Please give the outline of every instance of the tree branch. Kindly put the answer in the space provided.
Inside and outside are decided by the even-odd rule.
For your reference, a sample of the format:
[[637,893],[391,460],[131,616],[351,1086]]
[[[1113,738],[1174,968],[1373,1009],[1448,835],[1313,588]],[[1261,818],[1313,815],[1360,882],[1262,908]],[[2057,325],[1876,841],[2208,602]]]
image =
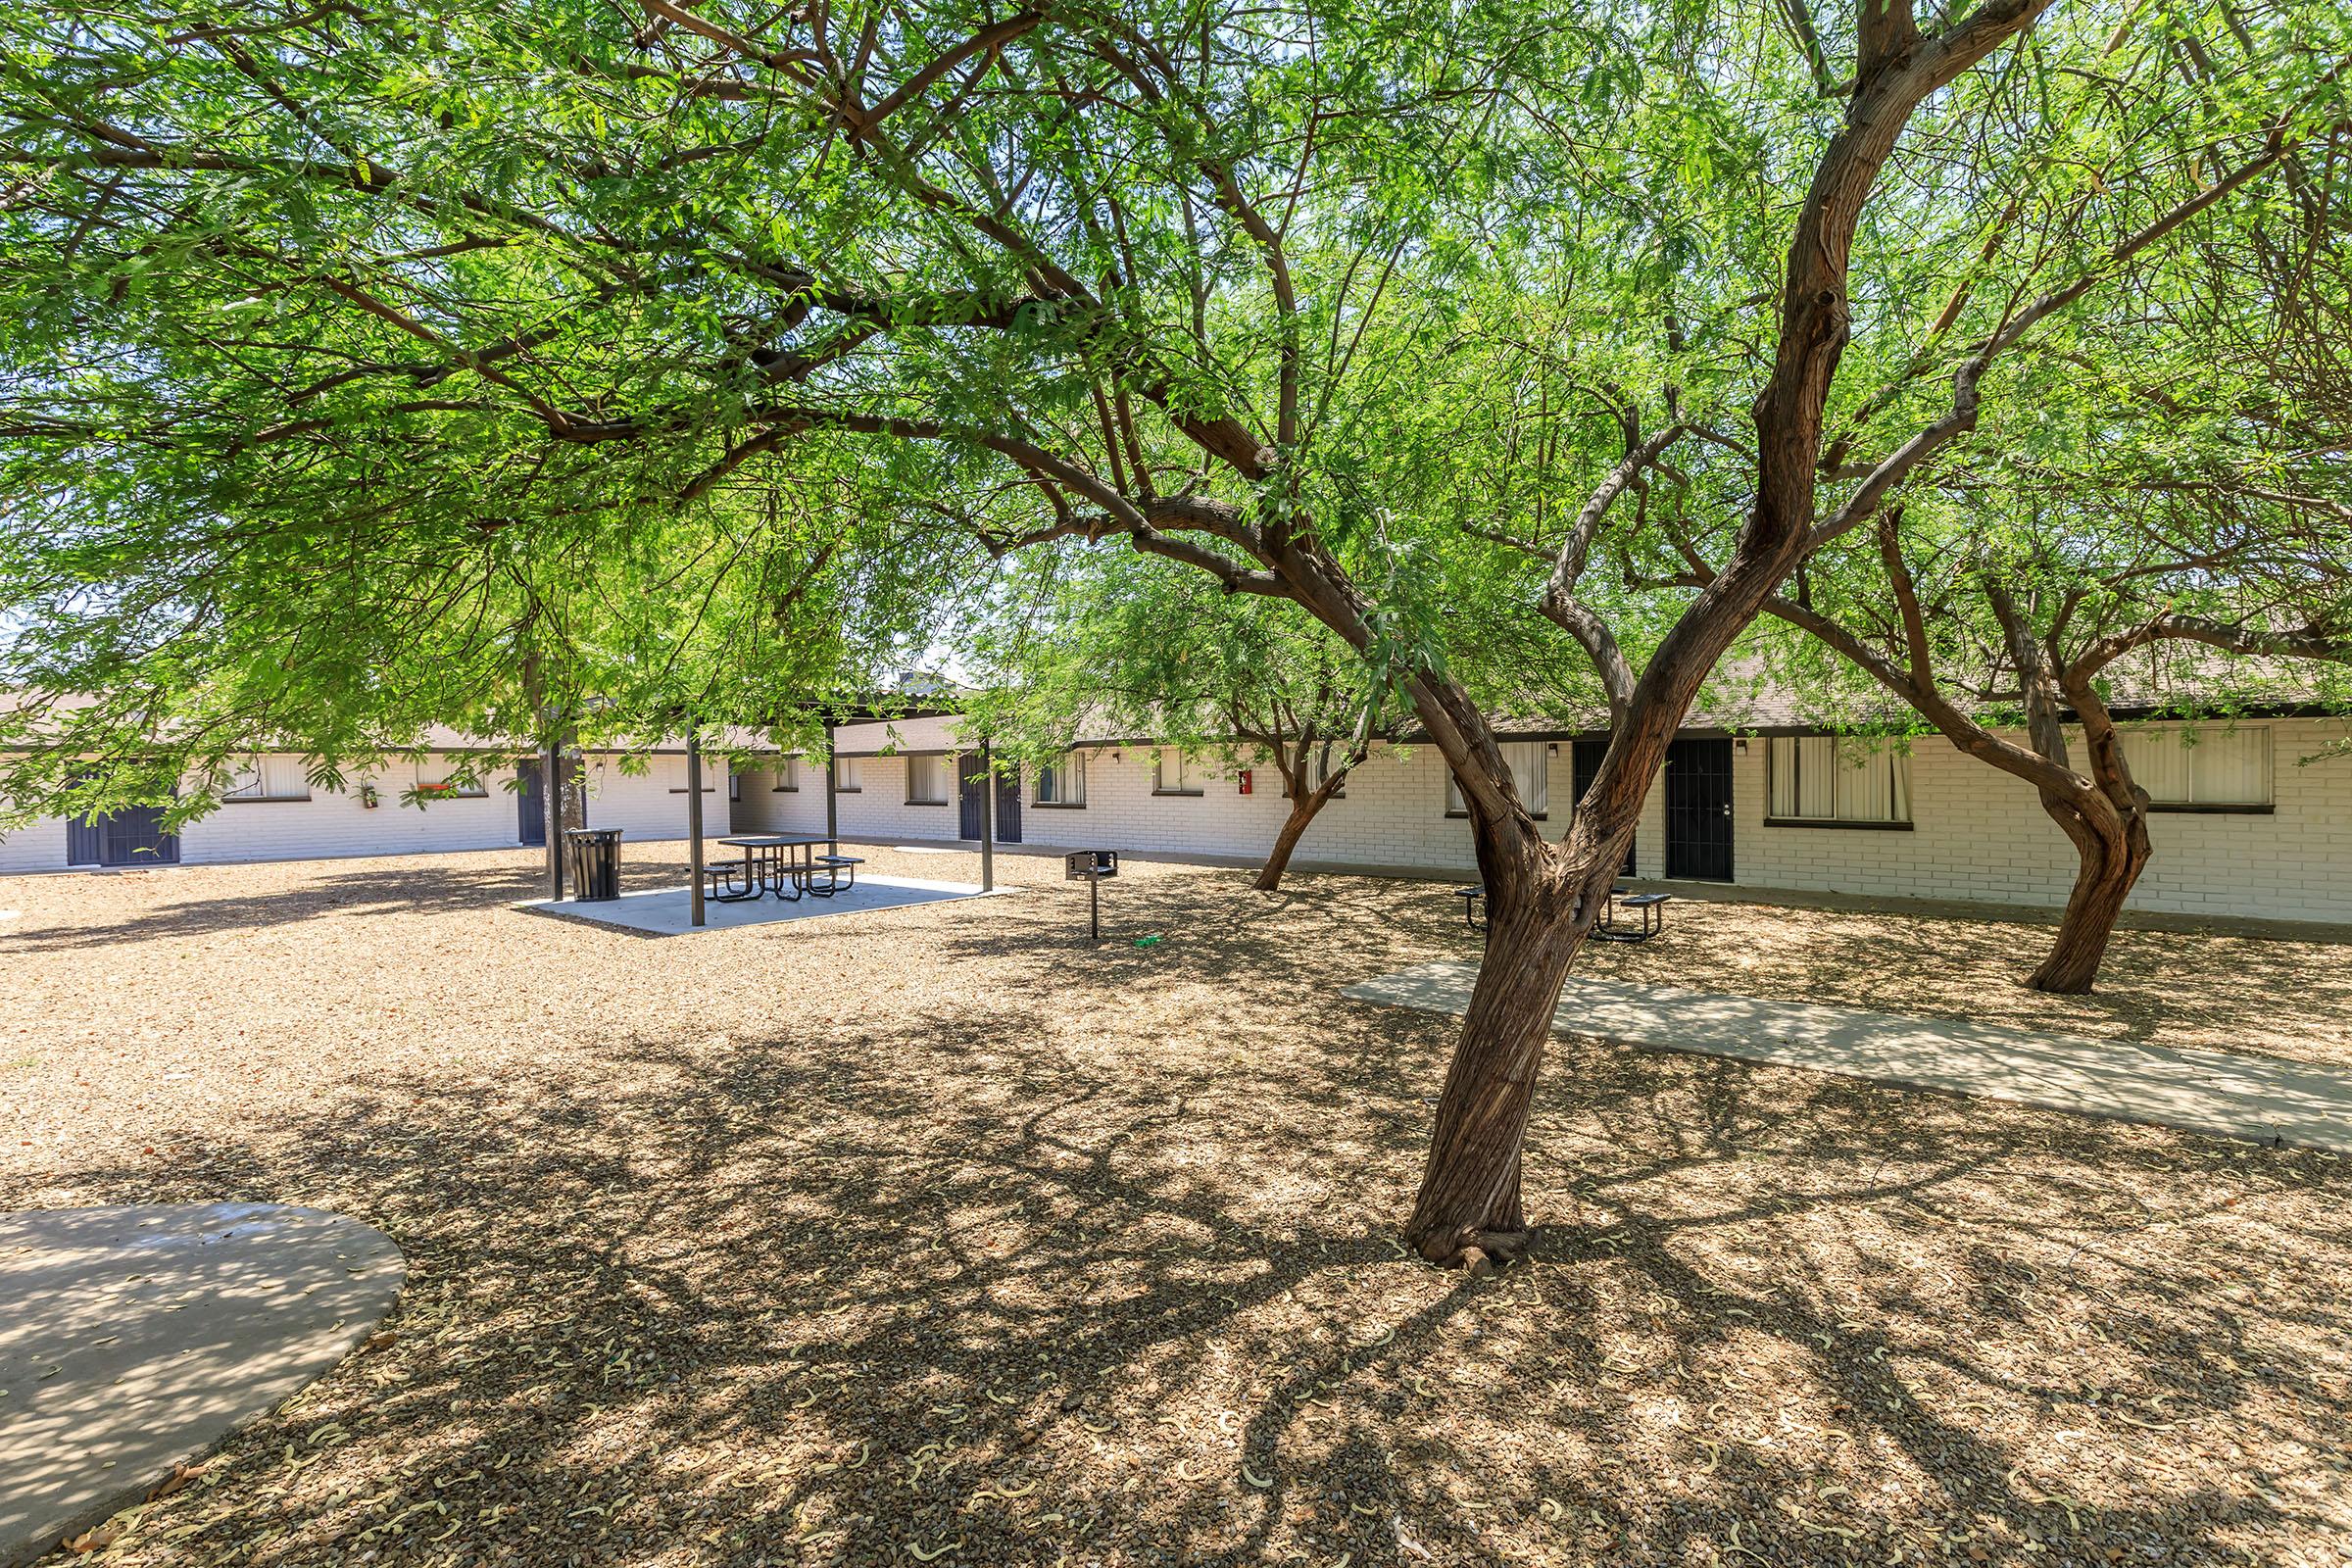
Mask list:
[[[1807,549],[1815,549],[1844,533],[1871,514],[1889,492],[1938,450],[1977,427],[1980,380],[1992,362],[2047,317],[2072,305],[2125,263],[2182,224],[2278,164],[2301,139],[2287,135],[2292,110],[2276,117],[2260,153],[2112,247],[2102,262],[2064,286],[2044,293],[1995,331],[1954,371],[1951,410],[1882,461],[1841,508],[1812,530]],[[2339,62],[2322,80],[2331,84],[2352,61]]]

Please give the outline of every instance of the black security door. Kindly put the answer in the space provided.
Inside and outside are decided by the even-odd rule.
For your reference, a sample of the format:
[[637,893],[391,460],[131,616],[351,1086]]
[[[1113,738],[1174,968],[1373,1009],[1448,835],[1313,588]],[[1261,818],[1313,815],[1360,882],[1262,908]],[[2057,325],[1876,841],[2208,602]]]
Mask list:
[[[959,838],[976,842],[982,837],[981,793],[986,770],[978,752],[961,753],[958,760],[959,805]],[[1020,808],[1018,774],[1016,769],[1006,773],[997,781],[994,841],[1008,844],[1021,842]]]
[[546,840],[546,805],[543,790],[543,766],[537,760],[519,762],[517,769],[520,788],[515,792],[518,805],[518,840],[521,845],[544,847]]
[[[97,865],[101,863],[103,851],[103,820],[95,816],[85,816],[67,820],[67,847],[66,865],[71,866]],[[89,783],[91,774],[85,773],[76,776],[75,783]]]
[[1668,878],[1724,881],[1733,880],[1733,838],[1732,743],[1729,739],[1681,739],[1670,744],[1665,773],[1666,874]]
[[[1573,776],[1575,797],[1580,803],[1597,774],[1608,744],[1605,739],[1580,739],[1573,742]],[[1629,877],[1637,875],[1636,843],[1629,840],[1625,860],[1619,874]]]
[[1022,843],[1019,772],[1015,769],[1006,773],[999,779],[997,787],[995,829],[997,841],[1005,844]]
[[958,771],[959,839],[977,842],[982,836],[982,783],[984,772],[980,758],[975,751],[958,754],[957,767]]
[[[966,753],[955,760],[956,812],[955,835],[977,842],[981,834],[981,780],[989,776],[978,753]],[[1015,768],[998,779],[998,844],[1018,844],[1021,840],[1021,771]]]
[[177,836],[163,829],[164,808],[151,806],[125,808],[99,820],[99,863],[104,866],[141,866],[176,863],[180,856]]

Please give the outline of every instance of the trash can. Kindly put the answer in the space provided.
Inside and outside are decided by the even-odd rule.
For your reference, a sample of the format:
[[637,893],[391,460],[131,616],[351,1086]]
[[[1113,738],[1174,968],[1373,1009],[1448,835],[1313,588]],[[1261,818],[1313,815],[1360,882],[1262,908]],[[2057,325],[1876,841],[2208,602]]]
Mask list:
[[618,898],[618,846],[622,830],[614,828],[566,830],[565,837],[568,842],[574,900],[582,902],[612,901]]

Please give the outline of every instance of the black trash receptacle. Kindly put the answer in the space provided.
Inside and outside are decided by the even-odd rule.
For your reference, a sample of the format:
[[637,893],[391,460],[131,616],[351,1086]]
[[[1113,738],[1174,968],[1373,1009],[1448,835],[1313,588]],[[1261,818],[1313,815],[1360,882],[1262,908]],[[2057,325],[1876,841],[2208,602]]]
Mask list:
[[621,836],[621,829],[574,829],[566,831],[574,899],[583,902],[610,901],[618,898],[618,846]]

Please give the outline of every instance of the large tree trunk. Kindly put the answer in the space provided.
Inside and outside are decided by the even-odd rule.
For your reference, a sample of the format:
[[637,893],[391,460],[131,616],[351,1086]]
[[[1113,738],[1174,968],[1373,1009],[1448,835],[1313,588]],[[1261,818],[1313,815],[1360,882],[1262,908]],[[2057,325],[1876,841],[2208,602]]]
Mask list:
[[1255,891],[1276,891],[1302,835],[1333,795],[1328,789],[1289,793],[1290,813],[1279,833],[1266,860],[1252,886]]
[[1526,1244],[1528,1229],[1521,1194],[1522,1155],[1535,1084],[1548,1042],[1562,985],[1624,849],[1615,835],[1606,840],[1618,858],[1594,854],[1579,835],[1576,858],[1558,851],[1534,854],[1508,864],[1491,845],[1480,846],[1490,918],[1485,955],[1439,1102],[1432,1144],[1406,1239],[1424,1257],[1441,1264],[1482,1267],[1489,1259],[1509,1259]]
[[562,781],[560,791],[562,828],[566,832],[587,827],[587,789],[586,760],[583,755],[567,746],[562,755],[561,769]]
[[[1826,409],[1849,332],[1848,276],[1852,239],[1870,192],[1916,107],[2010,36],[2029,27],[2052,0],[2008,0],[1982,8],[1924,46],[1911,26],[1909,0],[1888,0],[1902,9],[1865,31],[1847,122],[1821,156],[1791,238],[1772,374],[1755,402],[1756,500],[1729,562],[1706,581],[1636,677],[1610,628],[1573,595],[1592,527],[1654,452],[1629,437],[1629,455],[1588,503],[1556,563],[1541,607],[1587,649],[1610,697],[1612,740],[1564,845],[1545,847],[1511,785],[1493,734],[1462,688],[1424,673],[1408,679],[1416,713],[1454,772],[1472,811],[1490,910],[1489,945],[1439,1103],[1431,1151],[1407,1236],[1430,1260],[1475,1266],[1525,1243],[1520,1165],[1534,1085],[1566,973],[1620,865],[1646,789],[1708,672],[1819,538],[1817,475]],[[1364,651],[1374,642],[1361,599],[1337,571],[1324,576],[1316,545],[1282,537],[1266,560],[1311,611]],[[1922,456],[1975,424],[1974,379],[1955,385],[1954,410],[1902,465],[1884,464],[1838,514],[1865,515]]]
[[[2091,685],[2089,673],[2079,665],[2062,671],[2059,680],[2082,726],[2090,787],[2063,791],[2041,790],[2042,806],[2078,850],[2078,872],[2053,949],[2028,980],[2030,989],[2076,996],[2090,993],[2123,906],[2153,854],[2146,823],[2149,796],[2133,782],[2112,714]],[[2036,748],[2056,761],[2065,761],[2063,734],[2051,720],[2037,725]],[[2017,624],[2016,612],[2001,595],[1994,598],[2006,627]],[[2021,648],[2021,668],[2033,666]]]
[[2044,797],[2044,807],[2076,845],[2080,860],[2077,875],[2053,948],[2027,982],[2033,990],[2078,996],[2091,991],[2123,906],[2152,856],[2144,810],[2118,811],[2104,800],[2068,802]]

